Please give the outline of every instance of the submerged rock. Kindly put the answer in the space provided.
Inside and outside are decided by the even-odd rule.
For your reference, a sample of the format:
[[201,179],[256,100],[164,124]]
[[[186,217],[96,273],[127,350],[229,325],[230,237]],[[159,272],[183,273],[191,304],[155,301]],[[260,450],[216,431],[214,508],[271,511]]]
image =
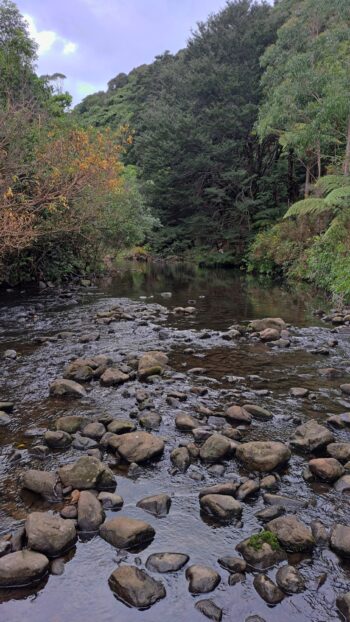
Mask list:
[[281,589],[287,593],[297,593],[302,592],[305,588],[305,581],[302,576],[294,566],[287,565],[278,569],[276,576],[276,580],[277,584]]
[[166,591],[162,583],[154,579],[144,571],[134,566],[126,565],[122,565],[115,570],[110,576],[109,583],[111,589],[121,601],[132,607],[140,609],[146,609],[158,601],[166,596]]
[[207,618],[216,622],[221,622],[223,613],[221,608],[218,607],[212,600],[208,599],[197,601],[195,608]]

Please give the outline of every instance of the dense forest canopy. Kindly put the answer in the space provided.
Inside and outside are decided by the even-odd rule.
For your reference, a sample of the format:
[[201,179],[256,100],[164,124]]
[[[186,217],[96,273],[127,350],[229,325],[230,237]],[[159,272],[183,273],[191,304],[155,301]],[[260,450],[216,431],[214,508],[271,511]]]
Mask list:
[[[2,217],[9,218],[9,209],[19,228],[31,222],[30,237],[22,236],[17,250],[33,258],[43,241],[50,238],[50,251],[44,255],[50,258],[57,252],[57,218],[68,225],[69,235],[80,237],[81,256],[85,251],[84,239],[94,240],[93,247],[100,253],[100,243],[109,249],[147,240],[151,252],[184,257],[207,264],[248,265],[249,269],[268,272],[278,270],[311,279],[335,291],[350,291],[341,269],[326,284],[316,258],[323,254],[327,267],[345,264],[339,257],[348,257],[350,190],[349,176],[350,162],[350,6],[347,0],[277,0],[273,6],[265,1],[231,0],[222,11],[198,24],[184,49],[175,54],[165,51],[152,62],[111,78],[106,91],[87,96],[71,113],[69,95],[56,89],[54,76],[38,77],[35,71],[36,48],[14,3],[2,0],[0,18],[0,101],[6,147],[2,161]],[[56,197],[39,210],[35,195],[40,185],[40,165],[45,173],[54,165],[46,160],[45,149],[54,154],[57,140],[67,142],[59,148],[69,150],[72,131],[94,150],[96,159],[73,196],[66,196],[67,172],[62,170],[56,187],[53,179],[49,188]],[[28,156],[22,164],[23,140],[33,161],[40,163],[33,182],[23,185],[23,168],[28,169]],[[29,133],[18,134],[17,114],[24,115]],[[74,164],[87,157],[93,160],[92,152],[78,152]],[[34,130],[39,119],[45,118],[46,132]],[[109,177],[115,175],[115,187],[110,195]],[[100,157],[109,164],[103,174]],[[22,181],[10,184],[9,175]]]

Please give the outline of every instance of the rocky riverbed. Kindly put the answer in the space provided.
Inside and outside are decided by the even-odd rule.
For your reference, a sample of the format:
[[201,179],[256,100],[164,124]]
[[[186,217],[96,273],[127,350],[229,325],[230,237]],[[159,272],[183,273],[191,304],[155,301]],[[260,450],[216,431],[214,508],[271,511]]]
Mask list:
[[245,622],[350,620],[350,363],[350,310],[329,309],[327,302],[276,287],[266,289],[231,275],[209,273],[200,279],[194,274],[145,273],[132,283],[125,276],[97,288],[86,284],[66,290],[45,289],[33,294],[6,293],[0,306],[0,333],[2,376],[0,391],[0,618],[12,622],[24,619],[35,622],[98,620],[104,622],[120,619],[126,621],[235,620]]

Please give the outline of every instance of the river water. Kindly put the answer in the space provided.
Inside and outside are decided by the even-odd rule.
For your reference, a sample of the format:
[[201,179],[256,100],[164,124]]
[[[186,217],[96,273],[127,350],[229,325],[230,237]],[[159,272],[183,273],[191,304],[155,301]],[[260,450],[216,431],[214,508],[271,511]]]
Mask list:
[[[148,521],[156,530],[155,540],[139,553],[119,552],[98,536],[81,535],[75,548],[68,553],[63,576],[50,576],[33,588],[0,591],[0,620],[8,622],[117,622],[195,622],[205,619],[194,607],[196,601],[207,596],[195,597],[189,593],[184,571],[156,576],[166,586],[167,596],[145,612],[128,608],[113,596],[107,579],[120,560],[143,565],[152,552],[172,551],[189,554],[191,564],[202,563],[218,570],[222,582],[209,597],[223,609],[223,621],[244,622],[249,615],[259,615],[267,622],[326,622],[339,619],[335,604],[336,595],[349,590],[350,567],[326,547],[316,547],[312,555],[292,555],[288,561],[296,565],[307,581],[307,591],[285,598],[281,604],[271,608],[259,597],[253,586],[254,573],[247,573],[245,582],[229,587],[228,574],[216,563],[219,557],[235,554],[235,545],[263,527],[254,514],[265,506],[261,494],[244,501],[243,526],[217,523],[199,512],[198,491],[205,486],[231,480],[233,475],[248,475],[235,460],[226,461],[223,475],[214,475],[198,462],[194,468],[201,481],[174,471],[168,455],[181,442],[190,442],[193,436],[175,431],[174,420],[179,410],[192,414],[199,405],[209,407],[214,413],[207,423],[220,427],[223,420],[220,416],[229,403],[255,402],[275,415],[270,422],[256,422],[243,432],[244,440],[270,439],[287,442],[298,424],[311,417],[323,422],[328,416],[350,410],[350,400],[342,396],[338,386],[349,379],[350,333],[333,334],[332,327],[313,315],[318,307],[327,310],[330,304],[310,287],[294,288],[247,278],[233,271],[206,271],[180,265],[166,266],[133,266],[93,288],[78,288],[69,292],[50,290],[2,294],[0,304],[0,354],[10,348],[18,352],[17,360],[2,359],[0,400],[13,401],[16,406],[9,425],[0,429],[0,535],[22,524],[30,510],[58,509],[21,490],[19,478],[24,469],[37,468],[49,471],[82,455],[77,450],[52,451],[44,463],[30,456],[29,448],[41,442],[42,434],[63,414],[84,414],[88,419],[106,412],[122,419],[137,412],[135,396],[123,388],[103,388],[95,381],[84,401],[59,401],[48,397],[49,385],[73,358],[103,353],[122,363],[129,354],[139,355],[148,350],[161,349],[167,352],[172,373],[155,385],[145,386],[162,421],[158,434],[166,438],[166,450],[162,460],[144,467],[138,479],[129,478],[126,466],[116,467],[117,491],[125,500],[121,514]],[[307,501],[309,506],[298,513],[306,525],[316,518],[328,525],[349,522],[349,498],[325,484],[304,482],[302,474],[308,458],[294,452],[288,468],[281,475],[279,493]],[[281,317],[291,325],[291,347],[277,348],[251,340],[224,341],[222,334],[233,324],[268,316]],[[172,496],[171,512],[164,518],[157,518],[136,507],[137,501],[146,496],[164,492]],[[95,312],[117,305],[136,319],[116,322],[109,326],[95,325]],[[166,398],[170,389],[188,393],[187,402],[169,404]],[[289,390],[297,385],[311,390],[311,398],[293,399]],[[336,380],[320,377],[319,368],[332,366],[342,371]],[[190,316],[172,314],[173,307],[195,305],[196,313]],[[82,345],[80,335],[98,330],[101,339]],[[201,398],[189,392],[192,385],[207,386],[208,394]],[[313,351],[324,348],[334,336],[340,342],[325,355]],[[336,440],[350,441],[349,431],[335,431]],[[200,377],[187,373],[187,369],[203,367]],[[274,579],[276,568],[267,573]]]

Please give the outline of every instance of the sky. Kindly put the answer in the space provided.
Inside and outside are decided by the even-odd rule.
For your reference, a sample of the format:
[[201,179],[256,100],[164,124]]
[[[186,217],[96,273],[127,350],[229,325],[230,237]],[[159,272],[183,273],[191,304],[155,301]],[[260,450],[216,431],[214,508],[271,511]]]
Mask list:
[[168,50],[173,53],[184,47],[198,21],[204,21],[209,14],[217,12],[226,5],[226,0],[17,0],[18,7],[28,21],[30,34],[39,44],[37,68],[39,75],[61,73],[67,76],[63,86],[73,95],[74,105],[88,94],[101,90],[106,90],[107,82],[121,72],[128,73],[131,69],[144,63],[150,63],[156,55]]

